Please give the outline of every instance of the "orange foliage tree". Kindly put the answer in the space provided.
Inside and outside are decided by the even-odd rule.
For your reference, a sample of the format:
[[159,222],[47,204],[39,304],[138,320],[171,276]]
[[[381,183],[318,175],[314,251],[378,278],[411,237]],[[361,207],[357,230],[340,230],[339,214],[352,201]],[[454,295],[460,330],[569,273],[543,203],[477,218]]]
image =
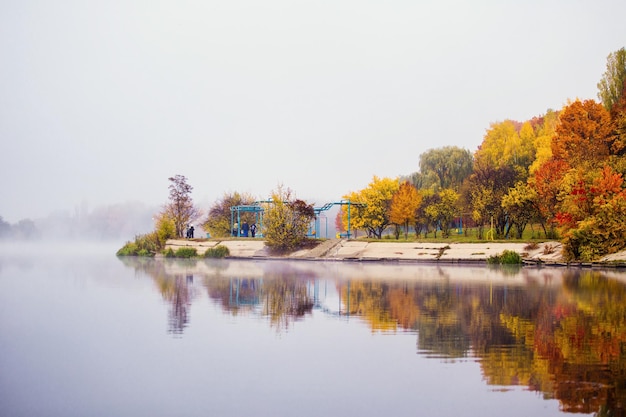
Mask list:
[[581,101],[577,100],[563,109],[560,116],[559,123],[556,128],[556,133],[552,140],[552,150],[553,158],[563,160],[573,167],[581,166],[596,167],[604,163],[608,157],[614,137],[610,114],[602,105],[592,100]]
[[391,203],[389,216],[392,223],[403,226],[404,228],[405,239],[408,239],[408,232],[409,224],[415,221],[416,211],[421,203],[421,196],[415,187],[407,181],[405,181],[400,186],[397,192],[393,195]]
[[540,215],[540,221],[547,237],[552,238],[556,238],[556,216],[558,212],[559,196],[561,192],[561,185],[565,174],[570,168],[569,164],[563,160],[550,159],[540,166],[535,172],[530,182],[534,186],[537,193],[537,205]]
[[606,166],[600,170],[589,173],[578,173],[577,179],[571,191],[562,201],[561,210],[557,217],[563,229],[563,236],[564,254],[567,259],[574,260],[592,261],[603,255],[616,252],[626,247],[626,192],[622,175],[615,172],[610,166]]

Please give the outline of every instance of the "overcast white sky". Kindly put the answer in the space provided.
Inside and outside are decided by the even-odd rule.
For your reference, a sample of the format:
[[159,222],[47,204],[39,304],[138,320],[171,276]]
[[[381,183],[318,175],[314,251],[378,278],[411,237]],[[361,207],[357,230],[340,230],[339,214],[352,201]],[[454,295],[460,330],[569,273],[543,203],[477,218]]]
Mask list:
[[509,118],[522,121],[563,106],[569,98],[597,98],[597,84],[606,68],[606,55],[626,45],[626,2],[622,0],[556,1],[284,0],[173,1],[137,0],[0,1],[0,215],[9,222],[44,216],[52,211],[136,201],[158,205],[167,201],[168,176],[184,174],[194,188],[193,198],[206,208],[225,192],[242,191],[264,199],[281,183],[316,205],[338,200],[346,193],[366,187],[373,175],[393,177],[418,171],[419,155],[428,149],[452,145],[475,151],[491,123]]

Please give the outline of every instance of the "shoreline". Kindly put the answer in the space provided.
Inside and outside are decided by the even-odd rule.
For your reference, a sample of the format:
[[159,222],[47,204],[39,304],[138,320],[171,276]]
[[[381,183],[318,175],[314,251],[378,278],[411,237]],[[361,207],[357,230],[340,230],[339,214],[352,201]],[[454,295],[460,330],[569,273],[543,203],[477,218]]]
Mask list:
[[343,239],[332,239],[324,241],[314,248],[300,250],[281,256],[270,254],[263,239],[208,240],[204,239],[171,239],[166,242],[166,249],[170,248],[175,251],[182,247],[193,247],[201,257],[207,249],[220,245],[226,246],[231,254],[226,259],[287,260],[304,260],[322,262],[336,261],[345,262],[380,262],[402,264],[451,264],[486,265],[489,257],[500,254],[505,250],[513,250],[523,257],[523,265],[530,266],[579,267],[587,268],[598,267],[626,267],[626,251],[606,256],[596,262],[564,262],[561,255],[562,244],[557,241],[550,241],[538,244],[536,248],[530,250],[527,243],[511,242],[451,243],[434,243],[418,241],[411,242],[381,241],[372,242]]

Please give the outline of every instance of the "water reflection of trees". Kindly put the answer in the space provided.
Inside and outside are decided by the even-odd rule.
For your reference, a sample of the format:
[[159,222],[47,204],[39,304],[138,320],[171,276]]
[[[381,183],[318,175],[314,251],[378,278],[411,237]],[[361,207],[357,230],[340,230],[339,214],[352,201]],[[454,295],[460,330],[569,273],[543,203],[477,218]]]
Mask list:
[[123,257],[122,262],[128,266],[134,268],[138,274],[146,274],[152,278],[163,298],[170,306],[168,325],[171,333],[180,335],[189,322],[189,310],[194,294],[194,276],[206,289],[209,297],[222,307],[223,311],[233,315],[253,313],[268,318],[271,325],[279,329],[287,328],[294,322],[312,312],[314,300],[308,288],[317,275],[309,271],[284,266],[266,267],[261,270],[258,277],[242,276],[227,272],[228,262],[199,262],[195,260],[152,259]]
[[564,411],[591,413],[595,412],[599,415],[626,415],[626,285],[597,271],[558,271],[566,273],[558,285],[547,285],[539,281],[528,281],[525,286],[481,285],[444,281],[436,283],[383,281],[377,282],[353,281],[341,291],[343,303],[350,304],[350,314],[360,314],[376,330],[412,329],[418,333],[417,348],[423,354],[454,359],[471,355],[479,359],[486,383],[500,386],[523,385],[559,400]]
[[288,271],[280,272],[266,273],[262,278],[233,278],[217,279],[213,277],[205,280],[204,284],[210,298],[218,302],[223,310],[235,315],[242,313],[254,313],[269,318],[270,324],[280,329],[289,327],[295,321],[312,312],[313,301],[309,291],[310,280]]
[[[626,415],[626,285],[601,270],[550,270],[529,272],[523,269],[517,273],[501,274],[497,280],[475,283],[454,277],[454,271],[442,270],[437,279],[425,280],[358,279],[339,274],[335,282],[342,312],[366,321],[373,331],[415,331],[416,335],[419,354],[450,359],[472,357],[479,361],[485,383],[505,389],[510,386],[520,385],[559,400],[563,411],[615,416]],[[282,329],[311,314],[316,300],[310,289],[320,277],[320,272],[303,272],[285,266],[272,267],[267,264],[251,273],[234,273],[221,263],[212,264],[204,273],[193,272],[193,281],[187,277],[189,271],[196,271],[192,264],[155,262],[132,265],[151,276],[170,307],[169,330],[179,334],[189,322],[189,306],[193,299],[194,288],[204,287],[209,297],[228,315],[246,314],[264,318],[274,327]]]
[[170,304],[168,325],[168,329],[170,333],[178,335],[182,334],[184,329],[187,325],[188,321],[188,310],[191,304],[192,295],[193,275],[187,275],[183,277],[182,275],[175,275],[173,278],[169,278],[158,282],[163,298]]
[[122,260],[127,266],[133,266],[138,273],[143,273],[151,277],[154,281],[162,297],[169,304],[168,319],[168,332],[174,335],[181,336],[189,321],[189,310],[194,294],[194,277],[193,273],[184,271],[191,271],[196,264],[196,260],[179,260],[173,261],[178,263],[181,272],[173,274],[167,270],[167,262],[162,262],[151,259],[141,258],[123,257]]

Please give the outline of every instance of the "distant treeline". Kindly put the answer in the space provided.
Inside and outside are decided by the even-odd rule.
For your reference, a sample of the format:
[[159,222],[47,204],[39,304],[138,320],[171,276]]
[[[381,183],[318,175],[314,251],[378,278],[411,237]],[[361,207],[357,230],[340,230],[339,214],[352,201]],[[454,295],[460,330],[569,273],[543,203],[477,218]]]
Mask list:
[[0,216],[0,239],[5,240],[74,239],[114,240],[123,239],[151,230],[154,223],[152,218],[158,208],[134,202],[120,204],[100,206],[90,210],[84,207],[76,208],[73,212],[67,211],[57,211],[43,218],[34,219],[26,218],[12,224]]

